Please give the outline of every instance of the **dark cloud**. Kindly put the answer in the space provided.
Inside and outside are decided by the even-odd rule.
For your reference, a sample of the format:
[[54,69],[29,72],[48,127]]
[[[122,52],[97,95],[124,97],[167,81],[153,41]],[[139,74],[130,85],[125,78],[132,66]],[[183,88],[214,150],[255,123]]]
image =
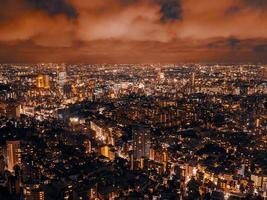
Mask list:
[[69,18],[75,18],[79,15],[78,14],[74,7],[64,0],[26,0],[27,2],[33,9],[42,10],[46,12],[50,15],[54,15],[63,14],[67,16]]
[[230,38],[228,38],[227,41],[227,45],[232,48],[236,47],[241,41],[236,38],[232,37]]
[[[148,0],[159,5],[160,6],[161,18],[160,20],[163,22],[173,21],[182,19],[182,9],[181,0]],[[131,5],[136,4],[141,2],[141,0],[120,0],[121,4],[125,6],[126,5]]]
[[161,17],[161,21],[164,22],[173,21],[182,19],[182,10],[181,1],[179,0],[156,0],[157,3],[160,4]]
[[207,45],[208,48],[228,48],[230,47],[232,49],[236,47],[240,44],[241,44],[242,41],[234,37],[232,37],[225,39],[221,39],[215,40],[211,42],[210,41]]
[[264,9],[264,11],[267,7],[267,1],[265,0],[243,0],[246,5],[249,6],[260,9]]
[[267,52],[267,44],[263,44],[259,45],[256,45],[253,49],[254,52],[259,53],[263,53]]
[[225,10],[225,14],[228,15],[233,15],[237,13],[241,10],[241,7],[239,6],[234,6],[230,7]]
[[267,5],[267,1],[265,0],[240,0],[241,4],[237,5],[234,5],[228,8],[226,8],[225,13],[225,14],[229,16],[237,14],[245,9],[249,7],[249,8],[258,9],[256,10],[266,11]]

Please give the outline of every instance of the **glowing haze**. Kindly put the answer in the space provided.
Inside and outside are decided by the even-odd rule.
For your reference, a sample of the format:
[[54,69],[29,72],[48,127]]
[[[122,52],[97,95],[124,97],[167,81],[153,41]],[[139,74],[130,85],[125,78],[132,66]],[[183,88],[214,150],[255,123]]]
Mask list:
[[0,0],[0,62],[75,62],[98,63],[120,63],[195,62],[267,62],[267,1],[263,0],[140,0]]

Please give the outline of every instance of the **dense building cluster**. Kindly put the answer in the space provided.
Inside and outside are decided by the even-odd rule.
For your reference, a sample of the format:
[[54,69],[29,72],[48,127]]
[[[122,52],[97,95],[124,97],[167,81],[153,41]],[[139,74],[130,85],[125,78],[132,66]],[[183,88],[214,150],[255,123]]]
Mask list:
[[166,200],[179,199],[212,199],[216,200],[237,199],[267,199],[267,65],[203,65],[199,64],[177,65],[76,65],[54,64],[18,65],[2,64],[0,68],[0,199],[50,200],[57,199],[74,200],[99,199],[103,200],[128,199]]

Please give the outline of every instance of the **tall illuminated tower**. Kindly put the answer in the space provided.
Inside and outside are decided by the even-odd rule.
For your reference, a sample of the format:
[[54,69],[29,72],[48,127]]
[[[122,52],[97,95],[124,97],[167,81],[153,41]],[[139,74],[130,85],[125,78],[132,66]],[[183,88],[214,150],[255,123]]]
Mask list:
[[13,169],[15,165],[20,165],[21,163],[21,156],[20,141],[7,141],[6,146],[7,144],[7,162],[8,170],[11,172],[13,172]]
[[147,158],[149,157],[150,143],[150,129],[149,129],[146,127],[140,126],[138,126],[133,129],[133,157],[135,160],[139,160],[144,157]]
[[87,139],[83,142],[83,144],[85,149],[85,153],[87,154],[91,153],[92,149],[91,141]]
[[192,73],[191,81],[191,85],[193,89],[195,86],[195,73],[196,72]]
[[64,66],[62,67],[58,67],[57,72],[57,83],[60,90],[63,90],[63,88],[67,81],[67,75],[65,67]]
[[50,86],[49,80],[49,76],[47,75],[38,75],[36,79],[36,84],[37,88],[39,88],[48,89]]

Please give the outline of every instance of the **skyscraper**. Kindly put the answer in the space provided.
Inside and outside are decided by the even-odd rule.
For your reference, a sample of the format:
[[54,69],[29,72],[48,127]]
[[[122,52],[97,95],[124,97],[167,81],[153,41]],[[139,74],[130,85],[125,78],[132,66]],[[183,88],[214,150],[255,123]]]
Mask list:
[[13,172],[13,169],[15,165],[20,165],[21,161],[21,156],[20,141],[7,141],[7,160],[8,170],[11,172]]
[[60,90],[63,90],[63,88],[67,81],[67,75],[65,67],[59,67],[57,71],[58,71],[57,74],[57,83],[59,87]]
[[43,200],[45,199],[45,195],[44,191],[40,188],[40,185],[36,184],[34,185],[25,185],[24,190],[24,199],[27,200]]
[[36,84],[37,88],[39,88],[48,89],[50,86],[49,80],[49,76],[47,75],[38,75],[36,79]]
[[195,86],[195,72],[193,72],[192,74],[191,81],[191,85],[193,89]]
[[0,177],[3,176],[5,168],[5,163],[4,156],[0,155]]
[[150,141],[150,129],[146,127],[141,126],[137,126],[133,128],[133,156],[135,160],[138,160],[142,158],[143,157],[147,158],[149,157]]
[[21,114],[21,105],[15,102],[13,102],[9,103],[6,107],[6,116],[9,118],[19,118]]
[[91,153],[92,149],[91,145],[91,141],[87,139],[83,142],[83,144],[85,149],[85,153],[87,154]]

